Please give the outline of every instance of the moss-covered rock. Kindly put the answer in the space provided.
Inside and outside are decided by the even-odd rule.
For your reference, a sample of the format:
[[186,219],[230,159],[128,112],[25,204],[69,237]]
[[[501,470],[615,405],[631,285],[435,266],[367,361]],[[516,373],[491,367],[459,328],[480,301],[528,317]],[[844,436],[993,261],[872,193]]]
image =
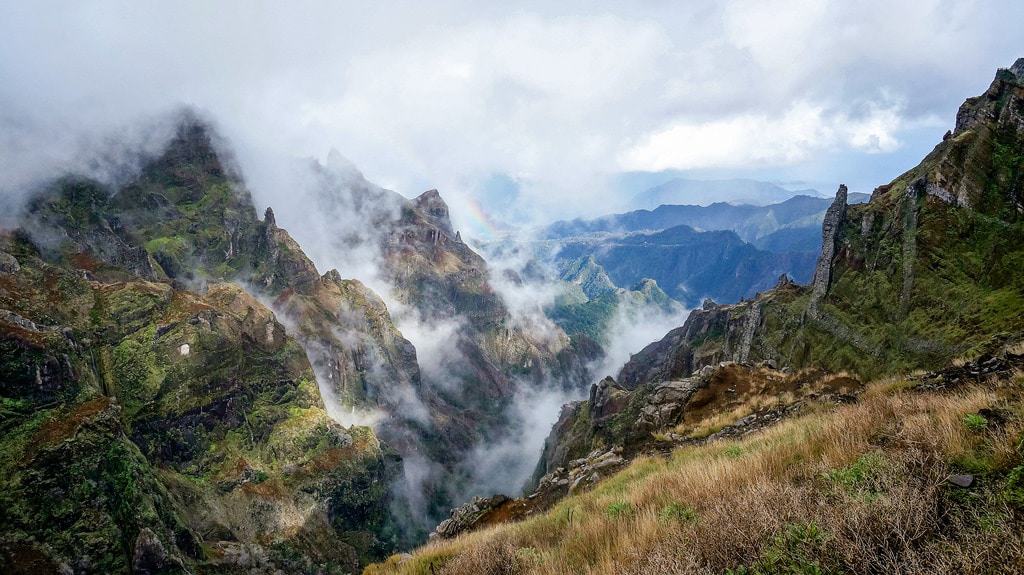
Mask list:
[[[136,281],[109,283],[85,280],[65,267],[48,264],[22,238],[4,237],[4,251],[19,254],[19,270],[0,276],[0,429],[0,560],[5,572],[129,573],[246,572],[253,568],[300,573],[337,570],[348,572],[392,549],[386,523],[390,481],[397,470],[397,457],[366,428],[345,429],[328,417],[305,352],[265,306],[236,285],[216,284],[202,296],[159,282]],[[46,302],[68,302],[55,307]]]

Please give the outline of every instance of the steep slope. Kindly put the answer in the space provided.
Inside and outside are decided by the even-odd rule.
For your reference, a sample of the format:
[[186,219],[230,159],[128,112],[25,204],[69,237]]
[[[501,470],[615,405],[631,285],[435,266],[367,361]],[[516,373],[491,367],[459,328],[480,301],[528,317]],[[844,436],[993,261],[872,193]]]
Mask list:
[[[357,282],[343,280],[335,270],[321,276],[288,232],[278,227],[271,209],[259,221],[249,195],[208,126],[187,111],[178,120],[176,133],[161,154],[140,160],[141,172],[116,190],[90,180],[66,176],[40,191],[28,205],[23,220],[30,240],[42,248],[39,255],[55,266],[101,283],[150,281],[156,290],[207,292],[206,299],[221,291],[216,282],[228,280],[246,287],[250,293],[273,305],[299,344],[293,349],[305,363],[307,355],[314,371],[305,378],[310,393],[335,422],[377,424],[391,442],[400,447],[417,443],[415,428],[423,417],[418,395],[420,378],[414,347],[397,332],[381,299]],[[361,436],[355,451],[330,439],[332,462],[355,469],[346,480],[348,487],[359,490],[336,497],[331,505],[348,518],[327,525],[341,532],[359,533],[344,564],[356,566],[395,544],[396,532],[388,531],[390,488],[399,468],[395,461],[370,473],[356,472],[371,445],[380,454],[386,452],[370,428],[352,429]],[[179,436],[162,434],[152,438],[132,438],[158,450],[173,449]],[[201,402],[203,389],[190,385],[176,390],[176,402]],[[149,414],[146,429],[172,426],[170,413]],[[228,406],[241,402],[249,386],[222,389]],[[222,343],[223,353],[246,355],[245,338]],[[280,447],[267,447],[255,435],[250,438],[270,465]],[[236,371],[232,376],[249,383],[262,372]],[[206,495],[191,497],[187,506],[204,506]],[[268,326],[264,338],[278,337]],[[214,505],[215,518],[227,511]],[[411,401],[420,411],[406,409]],[[221,373],[207,365],[207,372]]]
[[113,283],[84,279],[80,271],[45,263],[25,236],[3,237],[0,279],[0,396],[1,408],[0,564],[10,573],[64,572],[149,573],[285,571],[310,572],[329,564],[349,571],[392,547],[386,535],[388,485],[397,470],[397,461],[366,428],[343,428],[328,417],[304,351],[267,308],[233,284],[212,284],[203,296],[162,283],[136,279]]
[[[408,479],[424,484],[421,491],[432,494],[423,513],[436,518],[446,514],[451,505],[467,498],[471,484],[482,479],[467,455],[493,442],[506,441],[517,432],[518,421],[510,413],[516,397],[530,392],[583,392],[588,382],[587,362],[595,358],[598,350],[589,342],[571,338],[539,313],[532,315],[507,307],[494,285],[497,281],[522,288],[522,279],[513,271],[504,271],[497,279],[485,260],[452,228],[447,205],[435,189],[409,199],[368,182],[359,172],[336,156],[323,165],[315,163],[308,167],[311,180],[304,190],[303,203],[317,207],[309,212],[302,242],[316,247],[324,261],[335,262],[343,268],[360,269],[389,302],[395,320],[416,346],[421,366],[421,384],[416,396],[426,409],[420,409],[421,419],[414,424],[415,444],[407,437],[400,441],[409,445],[411,456],[441,466]],[[335,234],[329,231],[336,222],[353,222],[354,229]],[[411,403],[405,413],[416,412]]]
[[1004,371],[973,378],[964,375],[984,372],[982,362],[917,378],[885,381],[870,385],[855,404],[813,409],[765,431],[709,443],[683,446],[666,457],[641,457],[589,490],[576,491],[549,510],[513,523],[496,524],[452,539],[437,539],[410,555],[395,556],[366,570],[367,575],[443,573],[453,575],[477,573],[599,574],[688,573],[888,573],[931,574],[1019,572],[1024,565],[1021,511],[1024,507],[1024,431],[1022,379]]

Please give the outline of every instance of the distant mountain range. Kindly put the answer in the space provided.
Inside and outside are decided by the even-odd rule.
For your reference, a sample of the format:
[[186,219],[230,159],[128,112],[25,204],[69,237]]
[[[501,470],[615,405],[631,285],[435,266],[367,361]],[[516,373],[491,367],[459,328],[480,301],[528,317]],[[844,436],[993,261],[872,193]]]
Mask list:
[[812,252],[773,253],[761,250],[742,240],[732,230],[700,232],[684,224],[653,233],[633,233],[616,235],[600,234],[580,236],[560,242],[556,258],[560,261],[570,261],[591,255],[604,269],[615,285],[634,285],[646,278],[652,279],[674,299],[688,306],[697,306],[706,296],[718,301],[734,302],[771,287],[783,273],[800,282],[809,282],[817,255]]
[[[689,226],[698,231],[721,230],[733,230],[742,240],[756,245],[760,242],[769,247],[757,246],[774,251],[794,251],[778,239],[769,237],[781,230],[802,230],[819,240],[821,220],[832,199],[799,194],[778,203],[762,206],[746,204],[735,204],[719,201],[706,206],[696,205],[661,205],[653,210],[638,210],[620,214],[614,214],[588,220],[580,219],[554,222],[543,231],[545,238],[565,238],[598,232],[621,233],[662,230],[681,225]],[[849,199],[850,204],[867,202],[869,194],[851,193]],[[818,244],[804,247],[803,243],[795,243],[801,247],[798,251],[817,251]],[[792,236],[794,232],[790,231],[780,237]],[[806,234],[798,234],[802,240]]]
[[823,197],[818,191],[813,189],[790,190],[773,183],[748,179],[696,180],[675,178],[640,193],[633,197],[632,205],[639,207],[652,208],[662,205],[707,205],[717,202],[728,202],[734,204],[766,205],[781,202],[795,195],[805,195],[815,197]]
[[[809,281],[821,242],[821,221],[831,200],[807,195],[796,195],[778,203],[762,206],[717,202],[708,206],[686,205],[663,205],[653,210],[640,210],[588,220],[579,219],[553,223],[542,232],[542,237],[556,245],[556,260],[568,262],[591,255],[616,285],[633,285],[645,278],[651,278],[674,299],[690,306],[696,305],[706,296],[721,302],[734,302],[771,287],[783,273],[800,283]],[[868,194],[850,193],[851,204],[868,201]]]

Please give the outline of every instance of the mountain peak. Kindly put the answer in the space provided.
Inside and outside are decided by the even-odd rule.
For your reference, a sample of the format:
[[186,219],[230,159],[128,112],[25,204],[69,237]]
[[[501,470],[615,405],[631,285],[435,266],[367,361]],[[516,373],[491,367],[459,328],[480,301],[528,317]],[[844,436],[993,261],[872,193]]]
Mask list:
[[1015,62],[1008,70],[1018,78],[1019,80],[1024,81],[1024,57],[1018,58]]
[[436,189],[431,189],[423,193],[414,199],[415,206],[422,211],[430,222],[449,234],[453,233],[448,206]]

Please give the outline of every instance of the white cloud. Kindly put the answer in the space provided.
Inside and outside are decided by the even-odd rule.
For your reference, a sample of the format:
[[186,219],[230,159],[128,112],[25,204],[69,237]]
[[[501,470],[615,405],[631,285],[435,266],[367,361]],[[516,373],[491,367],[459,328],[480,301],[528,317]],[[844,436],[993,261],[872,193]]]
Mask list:
[[778,117],[761,114],[745,114],[722,119],[694,122],[680,122],[651,133],[620,156],[620,166],[625,170],[657,171],[671,169],[683,170],[705,168],[767,166],[789,165],[813,158],[816,153],[844,147],[872,153],[890,152],[899,148],[898,134],[907,124],[898,105],[869,104],[866,114],[860,117],[853,117],[844,112],[827,111],[822,105],[798,101]]

